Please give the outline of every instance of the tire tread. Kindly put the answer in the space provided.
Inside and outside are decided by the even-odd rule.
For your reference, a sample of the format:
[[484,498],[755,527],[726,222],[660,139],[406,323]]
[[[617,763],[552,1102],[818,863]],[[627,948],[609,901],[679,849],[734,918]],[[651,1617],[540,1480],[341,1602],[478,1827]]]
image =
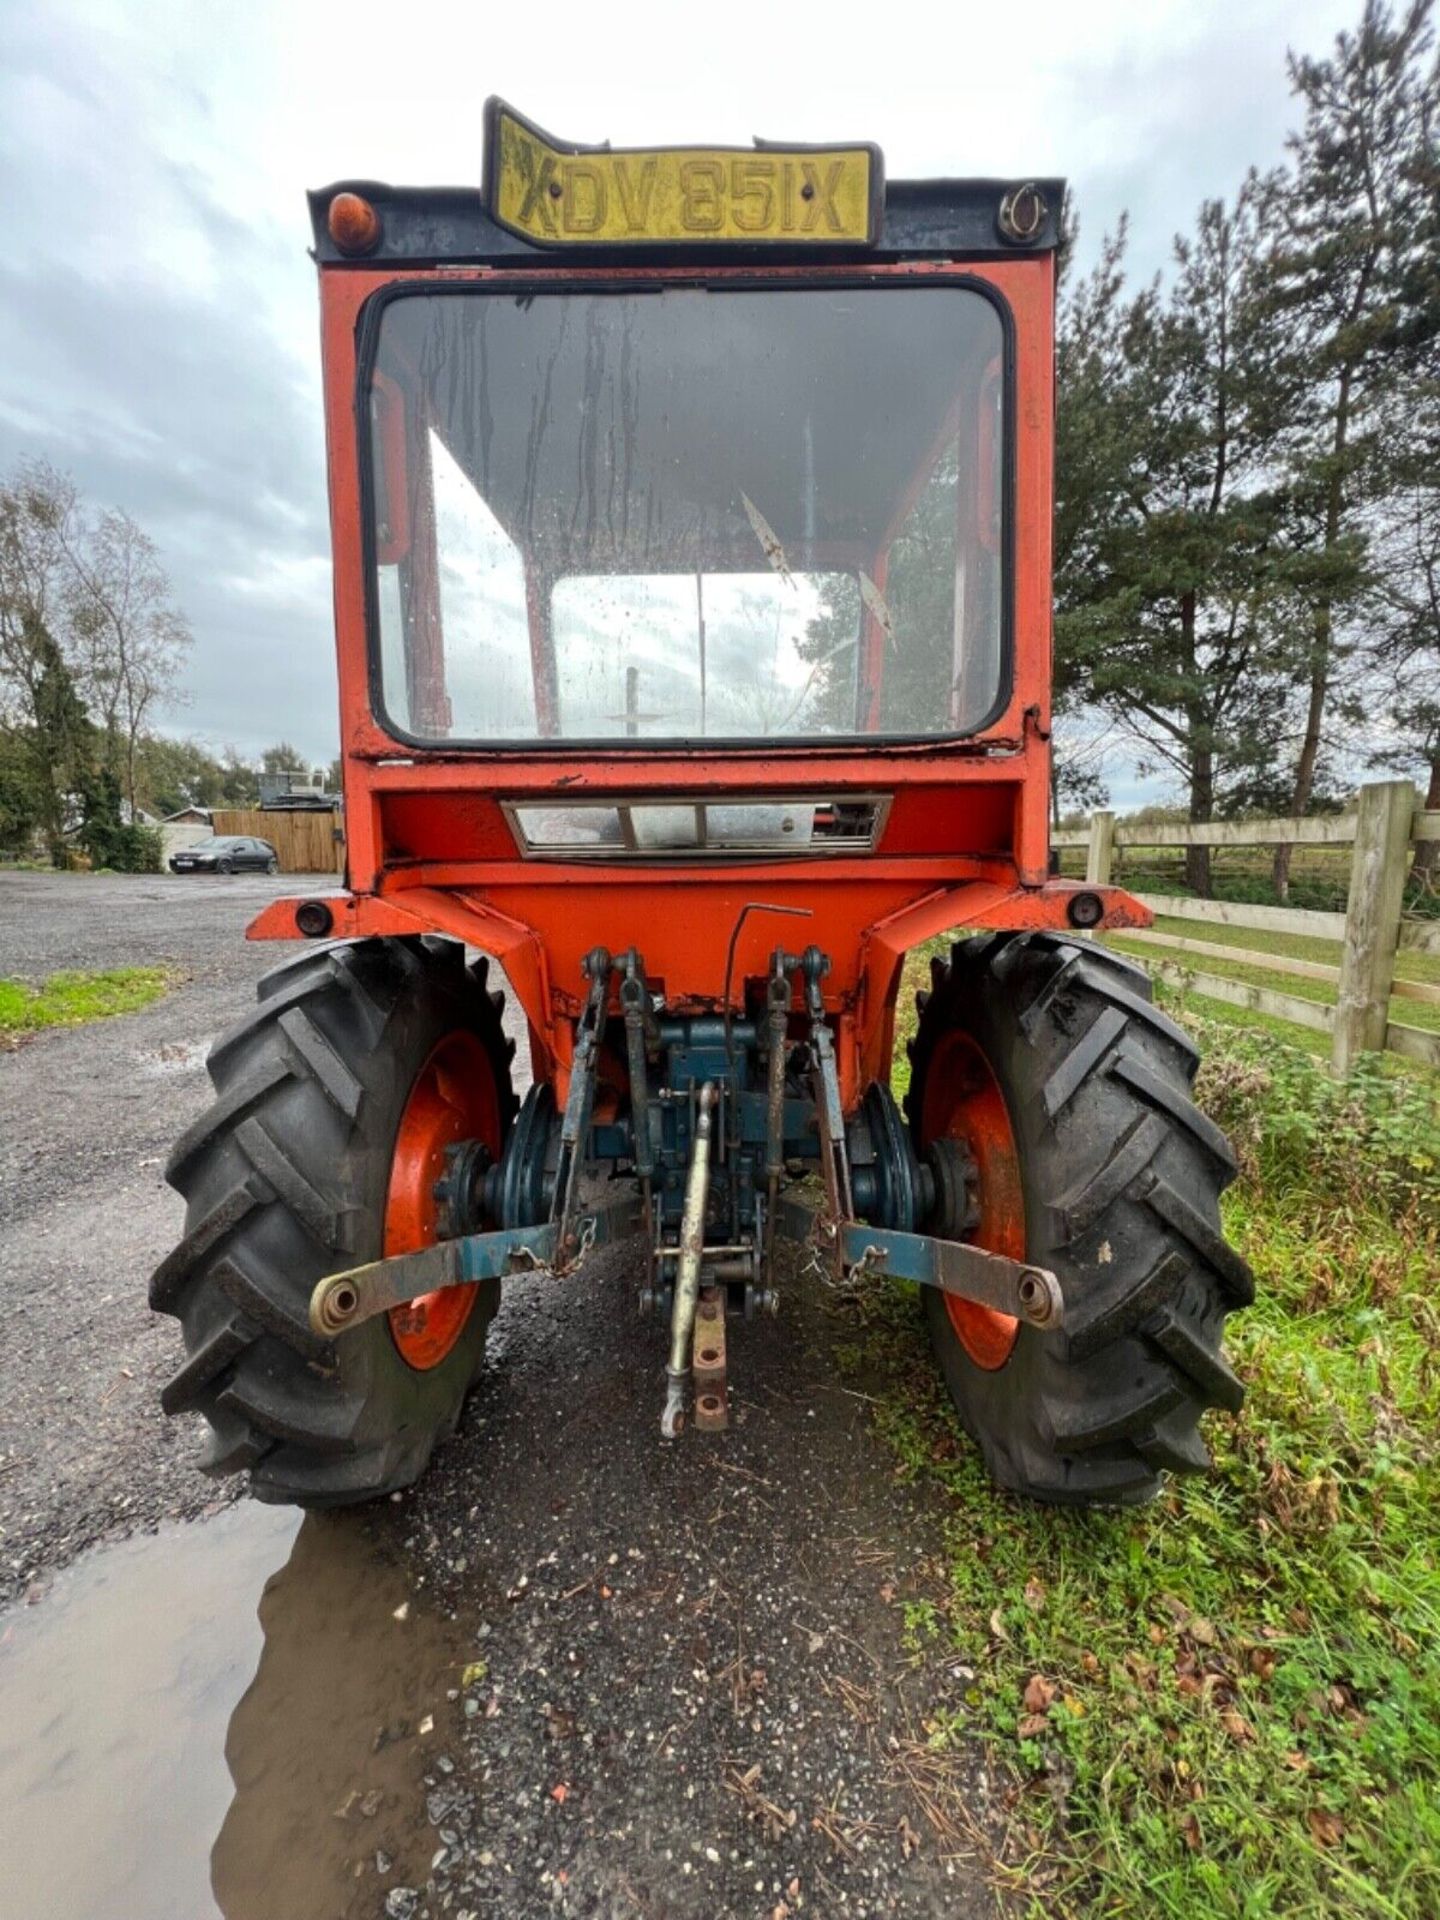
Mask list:
[[1067,1302],[1064,1331],[1020,1337],[1045,1343],[1008,1398],[971,1369],[942,1309],[926,1303],[958,1411],[1002,1485],[1041,1499],[1068,1504],[1130,1504],[1153,1496],[1166,1474],[1200,1471],[1210,1458],[1196,1422],[1207,1407],[1237,1413],[1245,1390],[1220,1348],[1225,1315],[1254,1298],[1253,1275],[1219,1227],[1218,1197],[1236,1170],[1224,1133],[1194,1105],[1190,1089],[1199,1056],[1187,1034],[1152,1004],[1149,978],[1133,963],[1091,944],[1046,931],[962,941],[937,969],[910,1050],[912,1068],[907,1110],[915,1126],[926,1106],[925,1080],[940,1035],[951,1026],[975,1027],[1001,1048],[1014,1082],[1005,1088],[1038,1185],[1027,1207],[1029,1257],[1056,1270]]
[[[263,1499],[331,1507],[409,1485],[458,1418],[473,1361],[457,1388],[404,1386],[401,1400],[373,1401],[371,1379],[396,1378],[393,1353],[376,1374],[372,1347],[350,1360],[308,1326],[308,1278],[347,1265],[358,1243],[364,1193],[375,1191],[375,1116],[395,1111],[396,1056],[385,1040],[398,1009],[415,1005],[394,1044],[413,1049],[450,1022],[468,1023],[481,1039],[496,1075],[502,1126],[508,1126],[515,1104],[498,1010],[482,979],[467,970],[459,941],[372,939],[303,952],[263,978],[256,1010],[221,1038],[210,1056],[216,1099],[176,1144],[166,1175],[188,1200],[186,1232],[151,1277],[151,1304],[181,1320],[188,1354],[161,1391],[164,1412],[200,1411],[209,1425],[200,1463],[207,1473],[250,1472],[252,1492]],[[478,1302],[474,1322],[481,1341],[499,1286]],[[363,1229],[378,1236],[378,1217]]]

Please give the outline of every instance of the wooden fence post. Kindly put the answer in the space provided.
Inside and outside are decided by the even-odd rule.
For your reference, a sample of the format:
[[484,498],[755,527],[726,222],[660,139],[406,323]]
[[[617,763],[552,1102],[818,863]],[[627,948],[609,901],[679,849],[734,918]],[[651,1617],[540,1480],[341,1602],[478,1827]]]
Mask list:
[[1332,1045],[1332,1071],[1342,1077],[1350,1071],[1361,1052],[1384,1050],[1416,795],[1410,780],[1367,784],[1360,789]]
[[1088,840],[1085,879],[1091,885],[1109,885],[1112,875],[1116,815],[1112,810],[1098,810],[1092,813]]

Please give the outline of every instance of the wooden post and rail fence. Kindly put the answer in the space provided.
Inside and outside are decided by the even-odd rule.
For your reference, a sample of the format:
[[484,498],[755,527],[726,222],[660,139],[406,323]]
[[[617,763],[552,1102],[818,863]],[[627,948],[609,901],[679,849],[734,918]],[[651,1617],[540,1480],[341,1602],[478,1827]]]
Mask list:
[[[1125,937],[1158,949],[1153,969],[1196,993],[1305,1026],[1330,1038],[1332,1071],[1343,1077],[1361,1053],[1387,1050],[1440,1069],[1440,1033],[1390,1019],[1391,998],[1440,1005],[1440,985],[1395,978],[1395,957],[1402,948],[1440,956],[1440,921],[1406,917],[1402,905],[1412,846],[1440,841],[1440,812],[1417,809],[1415,788],[1406,780],[1364,785],[1354,811],[1339,816],[1185,825],[1117,822],[1113,811],[1096,811],[1087,827],[1058,830],[1051,837],[1056,848],[1085,848],[1087,880],[1099,884],[1111,881],[1117,848],[1146,847],[1353,846],[1346,909],[1343,913],[1140,892],[1136,896],[1160,917],[1327,939],[1342,944],[1339,966],[1150,930],[1127,930]],[[1208,959],[1335,985],[1335,1006],[1196,969]],[[1186,962],[1165,958],[1165,953],[1194,956]]]

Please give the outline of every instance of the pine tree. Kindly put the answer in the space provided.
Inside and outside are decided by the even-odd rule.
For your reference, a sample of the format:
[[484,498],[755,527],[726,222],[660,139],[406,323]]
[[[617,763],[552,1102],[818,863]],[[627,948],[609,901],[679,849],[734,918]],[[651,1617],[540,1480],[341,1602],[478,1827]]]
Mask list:
[[[1436,84],[1429,57],[1431,0],[1411,0],[1397,22],[1382,0],[1367,0],[1357,32],[1340,34],[1326,59],[1290,56],[1290,82],[1304,109],[1303,125],[1289,142],[1289,163],[1271,188],[1273,245],[1267,265],[1267,302],[1288,346],[1271,393],[1283,431],[1297,541],[1313,555],[1303,709],[1290,786],[1290,812],[1298,818],[1311,806],[1331,699],[1344,650],[1343,614],[1362,586],[1366,511],[1377,472],[1375,439],[1397,378],[1428,350],[1418,289],[1433,273],[1433,154]],[[1277,849],[1274,880],[1281,900],[1287,896],[1290,849]]]
[[[1272,750],[1293,673],[1293,581],[1285,542],[1287,501],[1272,487],[1273,426],[1266,385],[1275,350],[1257,285],[1265,244],[1263,186],[1251,178],[1230,208],[1212,200],[1201,207],[1193,235],[1177,239],[1174,282],[1125,297],[1121,241],[1112,242],[1067,309],[1061,347],[1057,576],[1059,680],[1120,721],[1140,744],[1142,773],[1166,768],[1183,783],[1191,822],[1213,820]],[[1187,849],[1187,880],[1197,891],[1209,891],[1208,849]]]

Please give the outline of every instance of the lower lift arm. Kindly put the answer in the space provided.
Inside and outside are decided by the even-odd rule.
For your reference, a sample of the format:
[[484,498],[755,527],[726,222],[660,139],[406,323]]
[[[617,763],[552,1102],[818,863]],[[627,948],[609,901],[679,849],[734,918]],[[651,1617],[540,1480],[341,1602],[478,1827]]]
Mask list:
[[[560,1235],[558,1223],[472,1234],[325,1277],[312,1292],[309,1315],[313,1329],[328,1338],[437,1288],[482,1282],[519,1271],[571,1272],[591,1250],[634,1235],[640,1225],[634,1196],[627,1194],[581,1216],[578,1247],[572,1261],[562,1265],[555,1259]],[[803,1201],[781,1200],[775,1223],[780,1235],[801,1242],[829,1239],[846,1267],[858,1272],[887,1273],[1011,1315],[1039,1329],[1054,1331],[1064,1323],[1060,1285],[1048,1270],[991,1253],[972,1245],[850,1222],[835,1230]],[[688,1326],[681,1335],[678,1362],[673,1339],[669,1375],[684,1374]],[[679,1288],[687,1292],[683,1244]],[[699,1260],[697,1252],[694,1284],[698,1286]]]

